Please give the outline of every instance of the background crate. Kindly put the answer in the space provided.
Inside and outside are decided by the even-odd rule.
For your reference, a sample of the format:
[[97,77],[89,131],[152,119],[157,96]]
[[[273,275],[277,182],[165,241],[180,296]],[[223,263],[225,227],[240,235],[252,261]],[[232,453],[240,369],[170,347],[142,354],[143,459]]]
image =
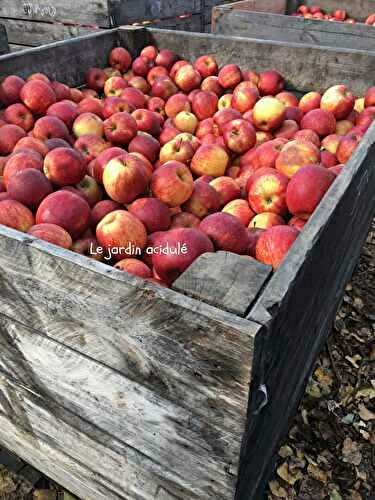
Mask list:
[[353,25],[341,22],[332,22],[306,19],[283,14],[295,12],[299,4],[314,5],[313,1],[301,1],[287,0],[281,1],[279,5],[280,9],[269,6],[262,2],[263,5],[261,9],[259,3],[251,0],[237,2],[215,7],[212,12],[212,32],[226,34],[232,34],[236,36],[248,36],[253,38],[285,41],[364,50],[375,51],[375,27],[362,24],[369,15],[375,12],[375,0],[364,0],[360,2],[349,0],[322,0],[318,5],[323,9],[331,12],[336,9],[345,9],[350,17],[362,22]]
[[[164,289],[102,264],[4,227],[0,231],[0,443],[73,492],[89,500],[173,500],[260,500],[272,465],[272,459],[298,403],[318,352],[324,343],[346,283],[354,267],[374,212],[373,194],[375,187],[375,129],[373,125],[289,252],[281,267],[271,276],[266,266],[238,256],[221,252],[200,257],[174,284],[174,289]],[[220,65],[231,63],[260,71],[273,67],[287,77],[288,88],[301,91],[323,90],[338,81],[348,84],[358,96],[374,82],[375,54],[363,52],[154,29],[120,28],[0,57],[0,79],[10,73],[23,76],[40,71],[70,85],[82,84],[88,66],[106,66],[110,49],[121,44],[135,54],[148,43],[173,50],[183,58],[191,60],[204,53],[215,55]]]
[[9,52],[9,48],[7,34],[6,30],[4,26],[5,25],[0,24],[0,56]]

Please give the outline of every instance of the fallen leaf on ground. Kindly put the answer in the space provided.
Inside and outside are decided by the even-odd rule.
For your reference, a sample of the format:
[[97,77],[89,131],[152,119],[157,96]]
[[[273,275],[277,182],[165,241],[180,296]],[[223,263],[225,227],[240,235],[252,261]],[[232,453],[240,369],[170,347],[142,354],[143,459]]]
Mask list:
[[354,465],[358,465],[361,463],[362,457],[358,444],[350,438],[348,437],[344,439],[342,451],[343,459],[344,462],[349,463]]

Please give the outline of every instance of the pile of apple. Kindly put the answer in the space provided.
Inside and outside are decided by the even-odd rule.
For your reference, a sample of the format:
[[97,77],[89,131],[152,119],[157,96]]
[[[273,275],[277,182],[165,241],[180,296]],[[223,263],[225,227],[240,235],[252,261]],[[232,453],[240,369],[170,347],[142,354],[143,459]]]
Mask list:
[[[348,17],[347,12],[342,9],[338,9],[331,13],[328,13],[318,6],[309,7],[306,5],[302,5],[298,7],[296,12],[291,15],[293,16],[304,17],[305,19],[326,20],[336,22],[344,22],[350,24],[355,24],[357,21],[353,18]],[[368,16],[364,24],[371,25],[375,25],[375,13]]]
[[170,51],[148,46],[133,60],[126,48],[117,47],[110,52],[108,69],[91,68],[86,72],[86,89],[71,88],[40,73],[31,75],[26,81],[15,75],[7,76],[0,86],[0,100],[4,106],[0,117],[0,223],[97,260],[104,260],[119,269],[168,286],[202,253],[221,250],[256,259],[276,269],[369,127],[375,115],[375,87],[369,89],[365,97],[357,98],[343,85],[332,86],[323,95],[310,91],[299,100],[293,93],[284,90],[284,78],[274,70],[257,73],[229,64],[219,68],[213,56],[203,55],[192,64]]

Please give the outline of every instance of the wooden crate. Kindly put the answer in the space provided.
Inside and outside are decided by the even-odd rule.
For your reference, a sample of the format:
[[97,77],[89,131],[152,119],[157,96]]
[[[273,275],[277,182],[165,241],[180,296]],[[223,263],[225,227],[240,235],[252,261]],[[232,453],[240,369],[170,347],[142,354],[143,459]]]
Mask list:
[[5,28],[1,23],[0,26],[0,56],[9,52],[9,47],[6,29]]
[[[260,500],[271,469],[273,457],[295,411],[316,358],[325,341],[348,279],[353,271],[374,212],[373,194],[375,187],[375,128],[374,124],[305,227],[277,272],[271,275],[268,267],[232,254],[220,252],[200,257],[175,283],[172,289],[161,288],[115,269],[5,227],[0,227],[0,443],[80,497],[90,500],[199,500]],[[287,76],[289,89],[322,91],[337,81],[348,84],[359,95],[374,82],[375,55],[357,51],[330,49],[297,44],[276,43],[214,35],[139,28],[119,28],[0,57],[0,79],[11,72],[23,76],[40,71],[70,85],[81,84],[88,66],[105,66],[110,48],[122,44],[135,54],[148,43],[174,50],[183,58],[192,59],[204,53],[215,55],[220,64],[233,63],[252,69],[274,68]]]
[[341,22],[332,22],[306,19],[283,14],[295,12],[299,4],[313,5],[317,3],[313,1],[282,0],[279,4],[280,8],[284,3],[283,9],[275,9],[274,2],[269,5],[264,1],[261,9],[259,0],[245,0],[216,7],[212,9],[212,32],[217,33],[271,40],[313,44],[325,46],[340,47],[353,49],[375,51],[375,30],[373,26],[368,26],[363,23],[370,13],[375,13],[375,0],[364,0],[360,2],[349,0],[323,0],[317,4],[324,10],[332,11],[338,8],[347,10],[349,16],[353,16],[357,20],[362,22],[353,25]]

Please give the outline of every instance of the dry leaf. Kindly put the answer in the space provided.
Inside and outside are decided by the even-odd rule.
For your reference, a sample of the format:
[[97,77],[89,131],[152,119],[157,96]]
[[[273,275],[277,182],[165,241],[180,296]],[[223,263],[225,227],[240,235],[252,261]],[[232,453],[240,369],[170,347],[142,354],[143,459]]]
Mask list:
[[356,397],[356,399],[362,398],[369,399],[374,399],[375,397],[375,388],[367,387],[369,388],[364,388],[360,390],[358,390],[355,397]]
[[278,482],[279,481],[273,480],[275,481],[270,481],[269,486],[270,489],[272,494],[279,498],[287,498],[288,495],[286,491]]
[[293,486],[295,483],[303,477],[303,475],[301,471],[297,469],[297,471],[293,474],[290,470],[287,462],[285,462],[277,468],[277,474],[285,481],[289,484]]
[[281,447],[278,453],[280,457],[285,458],[292,456],[293,456],[294,453],[291,447],[287,445],[285,445]]
[[375,419],[375,414],[369,410],[368,410],[364,404],[359,404],[358,409],[359,407],[359,411],[358,413],[362,420],[367,421],[365,422],[370,421]]
[[362,455],[359,448],[358,443],[354,441],[352,441],[352,439],[348,437],[344,440],[342,449],[343,461],[354,465],[358,465],[360,464],[362,459]]
[[358,354],[357,354],[352,357],[349,356],[345,356],[345,359],[348,361],[357,369],[359,368],[358,361],[362,360],[362,357]]
[[320,384],[321,385],[325,387],[330,386],[331,386],[333,382],[332,378],[327,370],[324,369],[320,367],[315,370],[314,375]]
[[328,478],[327,473],[318,467],[310,463],[307,468],[308,473],[315,479],[323,483],[326,483]]

